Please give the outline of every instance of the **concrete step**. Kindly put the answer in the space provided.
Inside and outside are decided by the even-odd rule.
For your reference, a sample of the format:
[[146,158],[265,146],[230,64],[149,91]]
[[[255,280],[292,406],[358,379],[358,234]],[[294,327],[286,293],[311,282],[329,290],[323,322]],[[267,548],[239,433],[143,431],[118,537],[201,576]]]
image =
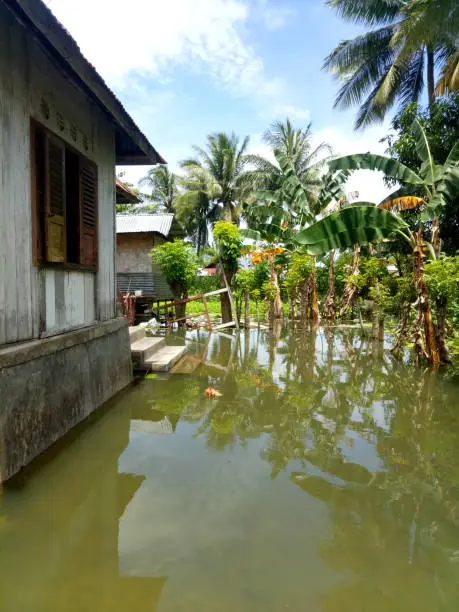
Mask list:
[[189,374],[193,373],[202,362],[201,358],[194,355],[191,354],[183,356],[179,361],[173,368],[171,372],[179,374]]
[[144,327],[142,326],[132,326],[127,329],[129,329],[129,333],[130,341],[131,345],[139,340],[146,337],[146,332]]
[[186,346],[164,346],[157,351],[151,358],[146,360],[142,365],[142,369],[149,370],[153,372],[166,372],[170,370],[186,352]]
[[137,364],[142,364],[153,356],[160,349],[165,346],[166,342],[164,337],[144,337],[131,344],[131,350],[132,360]]

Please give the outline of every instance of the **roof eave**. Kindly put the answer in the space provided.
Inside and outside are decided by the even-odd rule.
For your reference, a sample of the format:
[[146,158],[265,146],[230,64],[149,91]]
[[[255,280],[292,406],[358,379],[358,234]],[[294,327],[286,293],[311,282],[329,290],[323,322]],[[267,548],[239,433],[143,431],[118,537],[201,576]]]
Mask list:
[[116,163],[120,165],[147,165],[166,164],[165,160],[154,148],[95,69],[83,56],[77,44],[67,31],[43,2],[35,0],[4,0],[6,4],[27,27],[32,30],[41,45],[65,70],[80,87],[93,99],[100,105],[114,123],[117,129],[116,148]]

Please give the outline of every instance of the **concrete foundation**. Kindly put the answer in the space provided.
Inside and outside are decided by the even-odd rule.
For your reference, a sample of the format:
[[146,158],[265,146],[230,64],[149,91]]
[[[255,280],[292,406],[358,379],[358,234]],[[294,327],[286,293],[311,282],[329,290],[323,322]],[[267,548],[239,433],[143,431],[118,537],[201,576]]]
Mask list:
[[116,319],[107,322],[42,340],[11,345],[0,350],[0,481],[6,481],[129,383],[132,379],[132,368],[128,328],[124,319]]

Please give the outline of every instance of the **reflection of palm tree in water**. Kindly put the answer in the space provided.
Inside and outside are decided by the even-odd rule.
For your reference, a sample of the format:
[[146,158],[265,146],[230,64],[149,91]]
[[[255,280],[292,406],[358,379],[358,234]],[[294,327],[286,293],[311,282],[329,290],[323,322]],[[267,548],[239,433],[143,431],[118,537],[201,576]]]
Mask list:
[[[458,437],[450,432],[459,431],[459,418],[453,408],[453,394],[446,396],[438,377],[430,373],[407,376],[407,371],[395,367],[388,386],[385,376],[367,376],[371,405],[388,397],[393,398],[386,411],[386,425],[368,412],[363,423],[348,421],[347,431],[361,434],[375,445],[382,464],[380,471],[373,474],[364,467],[343,457],[341,440],[338,436],[333,447],[330,435],[325,443],[319,435],[314,435],[314,450],[306,455],[307,462],[322,471],[320,476],[303,471],[292,474],[291,480],[309,495],[327,504],[332,522],[332,534],[320,547],[322,556],[333,569],[354,577],[327,593],[323,601],[323,610],[355,610],[356,601],[362,610],[424,610],[453,609],[457,599],[457,565],[451,565],[459,549],[459,497],[455,486],[459,473],[456,462],[451,459],[457,455]],[[451,404],[449,412],[444,405],[449,396]]]

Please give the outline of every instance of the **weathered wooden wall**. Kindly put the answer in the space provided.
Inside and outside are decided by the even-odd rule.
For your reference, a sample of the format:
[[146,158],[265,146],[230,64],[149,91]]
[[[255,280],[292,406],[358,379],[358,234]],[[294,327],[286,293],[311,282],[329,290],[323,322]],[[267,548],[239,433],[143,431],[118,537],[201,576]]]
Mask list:
[[[0,2],[0,345],[39,337],[45,314],[46,334],[99,320],[107,320],[115,316],[115,232],[114,228],[115,174],[114,128],[100,109],[63,75],[61,71]],[[36,119],[97,164],[99,177],[99,264],[97,273],[53,271],[34,267],[32,257],[32,227],[30,161],[30,118]],[[55,298],[60,295],[64,285],[64,301]]]

